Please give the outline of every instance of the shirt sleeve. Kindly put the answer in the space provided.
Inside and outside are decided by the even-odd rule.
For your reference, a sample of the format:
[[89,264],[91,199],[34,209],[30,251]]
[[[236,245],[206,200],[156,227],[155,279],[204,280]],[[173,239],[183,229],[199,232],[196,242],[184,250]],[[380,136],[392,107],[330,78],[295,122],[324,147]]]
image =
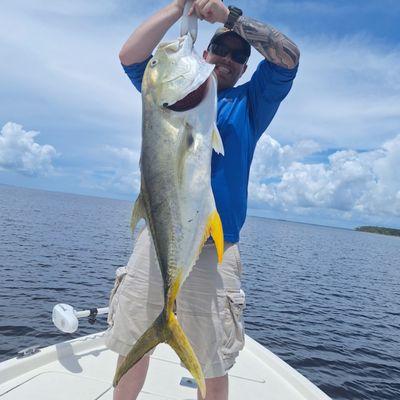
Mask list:
[[150,55],[147,59],[140,63],[136,63],[128,66],[121,64],[125,72],[131,81],[132,83],[139,92],[141,92],[142,81],[145,69],[147,65],[147,64],[152,57],[152,55]]
[[257,141],[270,123],[278,109],[281,102],[289,92],[297,72],[298,66],[292,69],[287,69],[272,63],[264,59],[259,64],[251,79],[248,83],[248,95],[250,106],[250,118],[254,126],[256,137]]

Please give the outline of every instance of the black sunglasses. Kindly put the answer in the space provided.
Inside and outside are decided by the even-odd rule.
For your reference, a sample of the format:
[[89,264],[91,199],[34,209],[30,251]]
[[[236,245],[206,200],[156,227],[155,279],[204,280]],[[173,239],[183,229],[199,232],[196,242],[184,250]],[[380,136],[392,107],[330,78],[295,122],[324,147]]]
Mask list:
[[209,51],[214,54],[223,57],[227,56],[229,53],[232,60],[240,64],[244,64],[246,63],[248,59],[248,55],[242,50],[238,49],[236,50],[229,47],[223,44],[211,43],[208,48]]

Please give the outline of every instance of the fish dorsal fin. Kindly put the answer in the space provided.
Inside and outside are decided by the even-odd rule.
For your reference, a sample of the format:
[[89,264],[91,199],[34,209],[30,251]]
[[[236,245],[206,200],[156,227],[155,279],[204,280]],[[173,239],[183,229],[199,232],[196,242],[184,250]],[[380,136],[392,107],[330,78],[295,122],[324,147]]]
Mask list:
[[132,232],[133,232],[136,227],[136,226],[140,219],[144,218],[145,220],[145,210],[143,204],[142,197],[141,193],[140,193],[135,202],[132,212],[131,220],[131,224],[130,224]]
[[222,140],[218,129],[216,125],[217,124],[214,124],[212,134],[212,146],[215,151],[219,154],[225,155],[224,154],[224,148]]

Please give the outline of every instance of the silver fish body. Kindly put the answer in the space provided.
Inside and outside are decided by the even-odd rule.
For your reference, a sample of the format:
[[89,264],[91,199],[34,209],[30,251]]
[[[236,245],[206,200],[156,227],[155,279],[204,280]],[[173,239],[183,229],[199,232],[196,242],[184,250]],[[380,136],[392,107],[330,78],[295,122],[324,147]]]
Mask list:
[[197,381],[201,392],[205,394],[204,378],[197,359],[173,312],[174,302],[181,286],[193,267],[207,238],[211,235],[214,239],[220,263],[223,253],[223,238],[222,225],[216,208],[211,186],[211,157],[213,148],[223,154],[223,145],[216,126],[217,100],[217,83],[212,71],[214,66],[206,63],[194,52],[192,37],[188,34],[172,42],[160,44],[154,56],[147,65],[142,82],[143,116],[142,126],[141,173],[141,190],[133,211],[132,224],[133,229],[140,218],[144,218],[152,237],[163,278],[165,303],[163,311],[154,323],[137,342],[121,367],[120,375],[124,373],[147,352],[160,342],[167,342],[172,346]]

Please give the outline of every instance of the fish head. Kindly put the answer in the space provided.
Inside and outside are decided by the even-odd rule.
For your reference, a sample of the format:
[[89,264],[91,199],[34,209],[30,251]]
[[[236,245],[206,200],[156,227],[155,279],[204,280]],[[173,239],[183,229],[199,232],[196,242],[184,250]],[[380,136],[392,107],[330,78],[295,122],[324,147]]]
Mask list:
[[157,106],[166,108],[172,106],[179,101],[198,89],[210,76],[215,66],[205,62],[195,51],[193,47],[193,39],[189,33],[173,41],[162,43],[159,45],[154,55],[147,65],[143,80],[143,91],[146,96],[150,97],[152,103]]

